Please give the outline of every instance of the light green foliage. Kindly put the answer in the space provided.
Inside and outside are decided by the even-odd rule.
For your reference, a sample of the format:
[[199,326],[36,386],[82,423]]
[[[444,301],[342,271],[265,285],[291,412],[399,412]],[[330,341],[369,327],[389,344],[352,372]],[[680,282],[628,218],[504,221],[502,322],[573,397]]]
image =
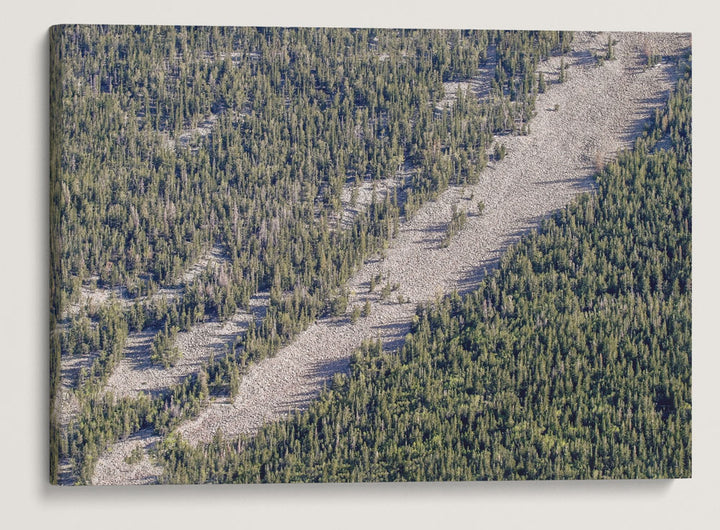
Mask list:
[[[654,128],[599,175],[597,196],[584,195],[506,253],[497,272],[466,298],[455,294],[419,310],[400,353],[383,353],[381,343],[365,343],[354,359],[349,376],[336,377],[331,388],[306,412],[265,428],[256,438],[241,440],[243,451],[234,451],[237,442],[196,448],[176,438],[160,445],[158,455],[165,463],[165,482],[195,482],[200,476],[214,482],[560,479],[689,477],[691,472],[691,135],[689,81],[681,81],[666,110],[656,116]],[[654,150],[655,143],[666,137],[672,147]]]
[[345,290],[337,296],[332,299],[329,306],[329,311],[332,316],[340,316],[344,315],[347,309],[348,303],[348,294]]
[[363,317],[367,317],[370,315],[371,311],[371,305],[369,301],[366,301],[363,307],[361,315]]
[[[494,133],[509,132],[532,116],[537,62],[567,45],[568,35],[556,32],[489,32],[485,31],[94,26],[56,27],[51,33],[52,85],[51,221],[53,268],[51,283],[54,317],[60,319],[60,308],[78,300],[81,286],[118,289],[138,302],[111,315],[89,314],[89,330],[76,326],[75,337],[53,341],[52,394],[56,394],[62,343],[78,351],[92,351],[97,338],[102,352],[79,385],[84,412],[62,437],[73,440],[59,456],[70,456],[77,464],[75,477],[85,481],[100,450],[126,429],[117,418],[128,417],[162,431],[198,410],[205,388],[193,377],[157,401],[115,404],[97,400],[98,389],[121,357],[128,330],[161,329],[153,345],[153,361],[168,367],[179,358],[172,336],[204,319],[227,320],[258,291],[271,292],[266,318],[237,339],[227,359],[206,365],[209,392],[232,392],[246,366],[274,352],[326,310],[330,299],[365,259],[384,248],[402,218],[451,185],[477,182]],[[405,188],[363,207],[347,228],[338,226],[343,188],[350,182],[392,177],[403,164],[412,170]],[[433,110],[444,95],[443,82],[475,76],[491,45],[497,49],[499,64],[492,103],[468,97],[444,114]],[[173,300],[142,301],[163,287],[179,287],[182,275],[213,248],[221,248],[225,267],[203,271]],[[103,330],[102,317],[113,326]],[[397,195],[409,197],[403,205]]]
[[124,460],[126,464],[133,465],[141,462],[144,457],[144,452],[141,446],[136,446],[131,452]]
[[467,212],[464,210],[458,210],[457,205],[452,205],[452,216],[445,233],[440,243],[440,247],[444,248],[448,247],[453,237],[464,227],[467,222]]
[[606,60],[614,60],[615,58],[615,52],[614,47],[617,42],[611,37],[613,36],[608,36],[606,52],[605,57]]
[[155,337],[151,346],[151,360],[153,363],[160,364],[164,367],[168,368],[175,365],[180,358],[181,354],[177,346],[175,346],[175,339],[179,330],[176,326],[168,329],[167,322],[164,329],[158,332]]
[[350,318],[351,323],[356,323],[361,315],[362,310],[361,309],[359,305],[355,305],[351,313]]

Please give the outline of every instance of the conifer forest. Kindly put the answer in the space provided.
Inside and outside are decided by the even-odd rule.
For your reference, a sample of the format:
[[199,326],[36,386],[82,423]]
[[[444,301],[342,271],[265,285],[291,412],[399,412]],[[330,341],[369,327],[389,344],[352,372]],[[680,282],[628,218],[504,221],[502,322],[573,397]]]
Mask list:
[[689,35],[492,30],[65,25],[50,31],[50,483],[62,485],[662,478],[691,477],[691,322],[692,60]]

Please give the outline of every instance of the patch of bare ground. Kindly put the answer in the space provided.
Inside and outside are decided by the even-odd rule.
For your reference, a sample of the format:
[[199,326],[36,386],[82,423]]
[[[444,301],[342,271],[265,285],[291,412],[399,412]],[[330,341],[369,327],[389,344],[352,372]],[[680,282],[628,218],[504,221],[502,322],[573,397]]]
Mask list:
[[[82,369],[89,369],[100,352],[95,351],[84,354],[64,355],[61,360],[60,374],[61,392],[59,415],[62,425],[66,425],[69,418],[77,412],[77,400],[71,395],[72,389],[76,388],[80,373]],[[169,301],[174,299],[182,294],[183,286],[189,284],[206,269],[221,267],[227,259],[220,246],[215,246],[203,256],[185,272],[179,280],[180,284],[174,287],[162,287],[152,297],[136,299],[141,302],[163,299]],[[93,308],[115,301],[126,307],[130,306],[136,301],[127,297],[124,289],[119,288],[107,289],[93,289],[84,285],[80,302],[72,306],[66,314],[65,323],[61,324],[59,328],[66,328],[69,315],[77,314],[82,306]],[[137,334],[130,334],[126,348],[131,351],[141,346],[145,340],[148,349],[153,336],[148,339],[150,331]]]
[[[185,148],[193,145],[198,138],[201,138],[209,135],[217,119],[217,114],[211,114],[198,123],[197,126],[180,134],[173,145]],[[193,150],[197,150],[196,146]]]
[[[186,127],[175,139],[167,132],[161,133],[167,147],[172,150],[189,148],[193,153],[197,153],[200,148],[199,140],[210,135],[220,115],[229,110],[223,107],[201,119],[194,127]],[[233,117],[239,117],[243,113],[232,113]]]
[[[56,425],[60,432],[66,432],[71,421],[79,412],[81,406],[74,392],[81,370],[89,368],[96,357],[98,352],[94,352],[83,355],[66,355],[61,358],[60,378],[55,397],[54,406]],[[58,485],[71,485],[73,480],[70,461],[66,458],[60,460],[58,468]],[[60,324],[54,333],[58,333],[68,324]]]
[[[209,114],[197,121],[194,125],[186,126],[178,136],[174,138],[166,131],[160,133],[168,149],[172,150],[189,148],[192,153],[199,152],[201,145],[200,140],[211,134],[219,117],[226,112],[229,112],[232,120],[237,120],[242,119],[249,114],[249,109],[243,106],[242,110],[234,110],[220,105]],[[233,60],[237,60],[239,56],[233,53]]]
[[[58,426],[61,432],[66,432],[71,421],[79,412],[79,402],[75,393],[82,370],[89,370],[100,352],[95,351],[82,354],[63,355],[61,359],[60,372],[60,382],[55,408],[57,416]],[[129,298],[124,288],[98,289],[87,285],[82,288],[80,301],[68,307],[64,315],[65,321],[59,325],[60,330],[66,328],[70,318],[78,313],[82,306],[91,309],[115,301],[127,308],[136,301]],[[169,301],[181,295],[184,286],[190,283],[206,269],[224,266],[227,259],[221,246],[214,246],[178,279],[180,285],[173,287],[162,287],[149,300],[156,300],[163,298]],[[149,351],[155,331],[147,330],[141,333],[130,334],[125,345],[126,354],[142,357],[141,353]],[[72,480],[68,462],[63,460],[60,464],[59,484],[70,484]],[[151,383],[140,381],[137,385],[148,387],[150,391],[157,390]],[[118,392],[122,395],[132,395],[131,390]],[[149,301],[148,298],[140,298],[141,302]],[[148,378],[153,374],[149,371]]]
[[221,245],[215,245],[204,255],[182,274],[180,281],[180,285],[188,285],[198,277],[202,273],[208,270],[215,270],[228,262],[228,259]]
[[115,444],[109,450],[102,454],[96,465],[95,472],[92,482],[93,485],[142,485],[155,483],[162,472],[162,468],[151,461],[149,454],[160,439],[159,435],[154,435],[151,430],[146,429],[139,431]]
[[487,58],[484,64],[478,69],[478,73],[470,79],[462,81],[449,81],[443,83],[444,93],[443,99],[438,102],[435,109],[440,110],[452,107],[457,98],[458,89],[467,97],[469,91],[475,96],[481,99],[488,97],[490,93],[497,63],[497,56],[496,47],[493,45],[488,48]]
[[90,278],[81,288],[81,293],[78,301],[72,304],[68,304],[64,312],[63,322],[79,313],[81,308],[93,309],[114,301],[118,302],[124,309],[137,302],[144,302],[162,299],[169,301],[173,300],[182,294],[183,288],[194,280],[203,272],[209,269],[215,269],[227,263],[227,258],[221,245],[215,245],[202,256],[178,278],[173,280],[178,284],[162,287],[149,297],[130,298],[126,287],[100,288],[95,287],[99,277],[95,276]]
[[[347,370],[351,353],[366,338],[380,337],[388,350],[401,346],[417,303],[432,301],[436,295],[456,290],[465,292],[475,288],[488,271],[496,267],[502,252],[542,220],[570,202],[577,194],[593,190],[592,176],[598,163],[606,161],[621,149],[628,148],[656,107],[663,103],[677,76],[672,60],[664,59],[654,68],[644,68],[643,46],[670,57],[691,46],[688,34],[656,34],[614,33],[616,59],[598,65],[592,53],[604,50],[608,34],[576,32],[572,52],[565,57],[567,79],[563,84],[552,83],[547,92],[538,96],[536,117],[532,121],[529,135],[502,138],[509,154],[503,161],[490,165],[477,185],[448,189],[437,201],[424,205],[409,222],[404,222],[383,259],[367,262],[349,284],[351,295],[349,311],[369,300],[371,314],[352,323],[348,318],[320,319],[272,358],[266,359],[251,368],[242,381],[235,401],[214,401],[196,418],[181,425],[178,431],[192,443],[209,442],[217,430],[227,437],[254,433],[265,423],[283,418],[291,410],[306,408],[335,373]],[[444,249],[440,245],[454,208],[468,211],[468,222]],[[553,58],[540,65],[550,83],[558,78],[560,58]],[[383,301],[380,288],[398,283],[399,288]],[[374,293],[369,293],[369,282],[380,274],[382,278]],[[476,203],[482,200],[486,206],[479,216]]]
[[66,321],[70,318],[77,315],[83,307],[88,310],[96,308],[115,300],[124,305],[129,305],[132,303],[129,298],[127,291],[124,287],[106,288],[98,288],[95,286],[100,277],[94,276],[81,286],[79,298],[77,302],[66,305],[61,320]]
[[344,229],[350,228],[355,218],[369,207],[373,200],[381,203],[387,195],[394,192],[398,194],[398,201],[401,205],[403,201],[404,188],[407,184],[413,171],[409,164],[404,164],[393,177],[376,180],[366,179],[358,183],[354,183],[344,186],[341,193],[342,213],[339,220],[339,228]]
[[[156,330],[147,330],[129,335],[124,358],[108,380],[105,390],[118,397],[133,397],[142,392],[154,395],[161,393],[199,370],[210,357],[222,355],[237,336],[245,331],[251,320],[258,323],[264,318],[270,295],[264,291],[251,297],[249,311],[238,310],[227,322],[210,321],[193,326],[190,331],[178,333],[176,344],[183,355],[176,365],[168,369],[152,364],[150,360],[150,347]],[[139,484],[150,484],[155,482],[162,470],[150,463],[148,452],[160,438],[148,430],[144,430],[114,444],[100,456],[94,471],[92,483],[100,485]],[[134,450],[137,454],[135,459],[129,457]]]
[[190,375],[196,373],[211,356],[220,357],[232,343],[236,337],[245,331],[251,321],[259,322],[264,316],[269,300],[269,293],[261,292],[250,298],[250,311],[239,310],[224,323],[213,320],[194,325],[189,331],[178,333],[175,344],[181,352],[180,360],[173,367],[167,368],[151,363],[151,345],[157,330],[148,329],[129,335],[126,344],[124,357],[108,380],[105,390],[119,397],[133,397],[142,392],[155,395],[167,390]]
[[66,356],[62,358],[60,378],[60,409],[59,420],[61,426],[67,426],[70,419],[78,412],[78,403],[73,391],[77,386],[78,379],[82,371],[90,369],[95,359],[99,356],[99,351],[87,354]]

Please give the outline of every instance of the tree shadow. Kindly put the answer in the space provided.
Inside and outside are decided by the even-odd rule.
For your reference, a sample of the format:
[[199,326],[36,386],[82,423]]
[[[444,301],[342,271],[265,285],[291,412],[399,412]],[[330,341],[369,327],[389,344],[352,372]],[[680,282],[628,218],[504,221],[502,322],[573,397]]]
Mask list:
[[396,322],[378,325],[371,327],[374,331],[379,332],[382,338],[382,346],[384,351],[388,352],[398,350],[404,344],[406,335],[410,330],[410,321],[402,321],[400,322]]
[[495,70],[497,66],[497,47],[493,44],[488,46],[486,60],[478,69],[478,74],[470,81],[470,85],[473,92],[480,100],[487,99],[490,95],[492,86],[492,82],[495,78]]
[[314,390],[309,390],[301,393],[293,394],[293,398],[287,398],[277,405],[276,409],[277,413],[290,415],[294,412],[301,412],[309,407],[310,403],[316,399],[325,385],[323,385]]
[[[668,98],[668,93],[664,93],[658,97],[645,98],[639,101],[638,112],[642,116],[634,120],[628,120],[621,133],[621,139],[628,147],[632,147],[636,139],[641,136],[648,129],[652,122],[653,118],[653,110],[657,108],[661,108]],[[666,74],[665,77],[673,80],[673,76]]]
[[[579,50],[573,51],[568,55],[571,60],[567,62],[570,66],[585,67],[589,67],[597,65],[597,60],[592,51],[588,49]],[[595,50],[597,53],[600,50]]]
[[60,374],[62,384],[70,388],[76,388],[79,384],[80,374],[83,369],[89,370],[94,362],[99,356],[100,352],[96,351],[87,354],[71,355],[65,355],[61,363]]
[[421,229],[409,229],[408,232],[417,232],[422,238],[415,241],[418,243],[423,244],[425,249],[435,249],[440,241],[443,234],[446,232],[449,222],[440,222]]
[[493,251],[492,255],[481,261],[464,275],[456,284],[456,291],[462,296],[466,295],[476,290],[480,285],[483,280],[498,269],[501,257],[505,255],[508,249],[513,245],[517,244],[523,237],[540,228],[543,221],[556,213],[560,210],[556,210],[547,215],[530,217],[524,220],[521,227],[503,239],[497,247]]
[[133,371],[139,371],[149,369],[155,366],[150,359],[151,355],[151,346],[155,335],[159,332],[159,328],[154,327],[152,328],[147,328],[142,331],[134,333],[136,338],[133,344],[125,347],[125,352],[124,356]]
[[310,372],[313,376],[317,378],[330,380],[332,376],[338,373],[345,373],[349,370],[350,361],[350,357],[343,357],[341,358],[316,360],[312,365]]
[[335,374],[345,374],[349,373],[350,361],[350,356],[341,358],[320,360],[313,362],[309,371],[311,376],[312,382],[310,389],[293,393],[281,401],[276,407],[277,412],[290,414],[295,411],[301,411],[307,409],[312,401],[316,399],[324,389],[326,389],[331,383],[332,379]]
[[588,172],[584,178],[569,178],[551,179],[540,181],[536,184],[542,186],[552,186],[561,184],[566,188],[568,187],[579,192],[591,192],[596,190],[597,188],[596,182],[593,175],[596,171],[595,167],[589,165],[585,168]]
[[157,439],[159,435],[153,428],[147,427],[134,432],[123,439],[129,441],[142,441],[145,449],[148,450],[154,448],[157,444]]

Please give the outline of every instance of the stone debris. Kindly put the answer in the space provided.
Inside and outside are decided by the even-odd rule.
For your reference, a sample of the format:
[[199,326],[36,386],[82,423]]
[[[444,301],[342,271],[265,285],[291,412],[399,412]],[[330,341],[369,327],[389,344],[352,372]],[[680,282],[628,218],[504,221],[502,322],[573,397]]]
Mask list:
[[[664,102],[678,75],[674,57],[690,48],[690,34],[613,33],[616,59],[598,64],[595,54],[602,54],[607,46],[608,33],[578,32],[564,61],[567,66],[565,83],[557,83],[561,59],[554,57],[539,65],[549,86],[546,93],[537,95],[536,115],[531,121],[529,135],[496,138],[508,149],[504,160],[490,163],[476,185],[448,189],[436,201],[425,204],[410,220],[404,222],[384,255],[368,261],[347,285],[350,298],[346,317],[321,318],[275,355],[252,366],[242,379],[237,397],[231,401],[226,398],[212,400],[199,416],[182,424],[177,431],[193,444],[209,442],[218,430],[226,438],[255,433],[263,424],[282,419],[292,411],[306,409],[335,373],[347,371],[352,353],[364,339],[380,338],[388,351],[401,347],[418,303],[426,303],[454,290],[462,293],[472,290],[498,263],[502,252],[543,220],[572,201],[579,193],[594,191],[593,175],[599,165],[610,160],[621,149],[629,148],[655,110]],[[158,472],[142,463],[128,471],[117,470],[107,463],[132,450],[123,440],[102,457],[95,471],[95,483],[125,484],[134,481],[151,482]],[[467,222],[445,248],[440,245],[454,208],[468,212]],[[370,301],[371,313],[353,323],[348,316],[354,307],[361,306]],[[664,57],[658,65],[646,67],[647,50]],[[383,298],[381,288],[397,284],[398,288]],[[137,382],[126,384],[134,392],[140,391]],[[217,332],[203,331],[202,325],[195,333],[200,336]],[[374,290],[369,292],[370,281],[379,277]],[[485,86],[471,79],[468,88]],[[478,215],[478,201],[484,201],[484,211]]]
[[[457,290],[464,293],[475,288],[486,274],[496,267],[503,250],[582,193],[594,190],[593,176],[599,162],[608,162],[619,150],[630,147],[655,109],[663,103],[678,76],[673,59],[665,59],[655,67],[645,68],[644,50],[649,46],[666,56],[676,56],[691,45],[688,34],[614,33],[616,58],[599,65],[593,53],[602,54],[607,47],[607,33],[575,33],[572,51],[565,56],[566,81],[558,84],[560,57],[552,58],[540,65],[548,83],[547,93],[538,95],[536,110],[528,135],[497,138],[508,148],[505,160],[489,164],[477,185],[449,189],[436,200],[423,206],[410,221],[404,222],[383,258],[368,261],[347,285],[351,294],[348,312],[369,300],[371,308],[370,316],[351,323],[349,318],[324,318],[315,323],[273,357],[254,365],[242,380],[237,398],[230,404],[225,400],[214,401],[196,418],[181,425],[178,431],[192,443],[208,443],[219,429],[225,438],[254,433],[265,423],[283,419],[291,410],[306,409],[335,373],[347,370],[352,352],[367,338],[380,338],[388,350],[401,346],[417,304],[431,302],[436,296]],[[439,246],[454,208],[468,212],[468,222],[445,249]],[[381,286],[398,284],[400,288],[381,301]],[[380,275],[381,279],[373,293],[369,293],[370,280]],[[478,200],[486,204],[482,214],[476,213]]]

